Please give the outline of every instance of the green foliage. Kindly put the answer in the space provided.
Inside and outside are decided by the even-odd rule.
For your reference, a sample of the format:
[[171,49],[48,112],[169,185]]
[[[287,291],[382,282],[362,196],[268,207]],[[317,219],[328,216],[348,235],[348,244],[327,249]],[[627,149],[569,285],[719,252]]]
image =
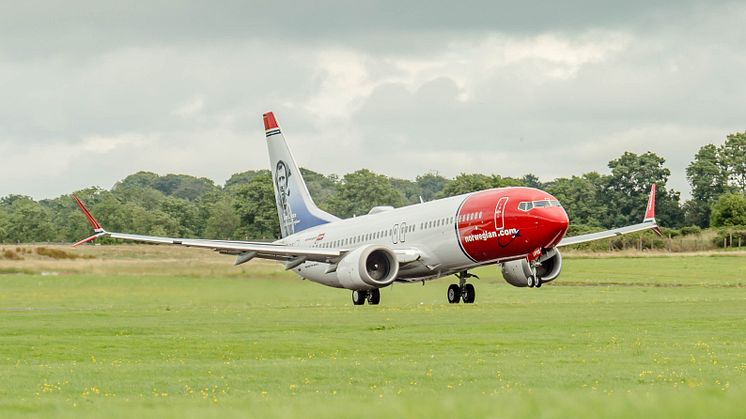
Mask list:
[[572,224],[576,223],[593,226],[603,226],[608,210],[604,196],[604,190],[607,182],[606,178],[594,172],[570,178],[559,178],[545,185],[545,190],[557,198],[563,205]]
[[398,190],[404,198],[404,204],[406,205],[419,203],[422,191],[416,181],[412,181],[405,179],[390,178],[389,180],[391,185],[394,189]]
[[[267,173],[270,171],[265,169],[263,170],[257,170],[259,171],[251,170],[247,171],[233,174],[226,182],[224,186],[227,189],[240,185],[249,183],[254,177],[263,173]],[[301,169],[302,172],[305,169]]]
[[301,167],[300,170],[308,189],[316,204],[322,209],[326,209],[328,203],[331,198],[337,191],[337,186],[338,180],[336,175],[324,176],[324,175]]
[[728,135],[724,144],[720,147],[710,144],[701,147],[686,170],[689,182],[692,187],[692,200],[686,203],[684,207],[687,222],[696,224],[703,227],[707,227],[711,219],[710,211],[713,204],[722,194],[732,192],[746,193],[746,132]]
[[442,191],[436,196],[439,198],[459,195],[474,192],[492,187],[491,179],[489,176],[481,174],[468,174],[462,173],[446,184]]
[[[450,180],[436,173],[427,173],[412,180],[389,178],[365,169],[345,175],[341,180],[335,175],[328,176],[306,169],[300,169],[312,196],[319,207],[342,218],[365,214],[374,206],[389,205],[397,207],[419,202],[420,197],[427,201],[491,188],[515,186],[541,187],[556,196],[567,210],[572,223],[606,228],[639,222],[645,206],[650,183],[654,181],[658,183],[657,217],[662,225],[676,228],[685,224],[677,192],[666,190],[665,183],[670,173],[663,165],[665,160],[652,153],[641,154],[627,153],[609,163],[611,175],[603,175],[593,172],[569,178],[561,178],[542,184],[534,174],[528,174],[519,179],[497,175],[461,174]],[[221,188],[208,179],[186,175],[170,174],[163,176],[149,172],[139,172],[126,177],[109,191],[97,187],[76,192],[106,228],[113,231],[130,231],[142,234],[233,239],[270,239],[278,236],[278,221],[270,170],[237,172]],[[14,224],[16,196],[5,197],[0,216],[0,242],[50,240],[68,242],[78,240],[90,234],[90,226],[68,194],[57,198],[38,202],[40,222],[27,238]],[[703,148],[688,171],[691,180],[699,185],[703,199],[716,176],[719,152],[711,146]],[[703,204],[701,199],[687,203],[687,221],[695,211],[691,207]],[[729,147],[734,150],[739,136],[729,136]]]
[[730,185],[737,191],[742,193],[746,193],[746,132],[742,132],[728,135],[725,143],[720,150],[721,158],[721,163],[725,166],[728,180]]
[[679,202],[679,193],[667,190],[666,183],[671,171],[663,166],[665,159],[651,152],[638,155],[630,152],[626,152],[619,158],[608,163],[612,173],[608,178],[605,197],[608,207],[607,217],[609,221],[606,225],[615,227],[637,223],[641,221],[640,216],[644,213],[651,184],[655,182],[657,186],[656,207],[656,218],[663,226],[678,227],[684,224],[683,212]]
[[742,193],[732,193],[721,195],[716,202],[712,205],[710,221],[711,225],[716,227],[725,226],[746,226],[746,195]]
[[236,210],[236,203],[232,195],[226,195],[216,202],[209,204],[207,212],[204,233],[205,238],[226,240],[238,238],[237,231],[241,225],[241,218]]
[[8,220],[8,216],[6,210],[0,207],[0,243],[7,242],[7,236]]
[[[271,173],[264,172],[252,178],[247,184],[239,185],[232,189],[233,205],[240,221],[236,239],[273,239],[279,237],[280,231]],[[232,219],[227,221],[232,224],[236,219]]]
[[711,203],[727,189],[727,170],[722,161],[718,148],[710,143],[699,149],[693,160],[686,169],[687,178],[692,188],[692,200],[685,204],[686,221],[706,228],[709,224]]
[[8,214],[3,229],[6,242],[14,243],[27,242],[47,242],[54,239],[54,229],[51,219],[51,213],[30,197],[15,195],[11,195],[4,198],[0,199],[0,207]]
[[155,189],[160,191],[166,195],[191,201],[195,201],[204,195],[218,189],[212,180],[203,177],[199,178],[193,176],[180,174],[168,174],[155,180],[152,186]]
[[522,183],[526,186],[539,189],[543,189],[544,185],[539,179],[536,175],[530,173],[525,175],[521,178]]
[[362,169],[345,175],[338,186],[338,192],[329,201],[329,208],[332,213],[343,218],[366,214],[372,207],[388,205],[396,207],[404,205],[406,201],[403,193],[395,188],[387,177],[383,175],[376,174],[366,169]]
[[420,194],[424,201],[429,201],[434,199],[436,195],[444,189],[449,180],[435,172],[431,172],[423,175],[417,176],[415,181],[420,189]]
[[746,226],[741,225],[736,227],[722,228],[718,229],[717,234],[713,239],[714,244],[719,247],[737,247],[746,246]]

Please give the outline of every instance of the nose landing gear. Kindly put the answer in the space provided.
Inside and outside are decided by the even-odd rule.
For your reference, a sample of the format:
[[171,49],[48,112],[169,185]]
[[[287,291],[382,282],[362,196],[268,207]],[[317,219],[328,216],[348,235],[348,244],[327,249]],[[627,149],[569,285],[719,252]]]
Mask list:
[[447,296],[449,304],[457,304],[461,300],[466,304],[474,303],[475,299],[475,289],[473,285],[465,282],[467,278],[475,278],[479,279],[479,277],[466,271],[462,271],[456,275],[459,279],[459,284],[451,284],[448,288]]

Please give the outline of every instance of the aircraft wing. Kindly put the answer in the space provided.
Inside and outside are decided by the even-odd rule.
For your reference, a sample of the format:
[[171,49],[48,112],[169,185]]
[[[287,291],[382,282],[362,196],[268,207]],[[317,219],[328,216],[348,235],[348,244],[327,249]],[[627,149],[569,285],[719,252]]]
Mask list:
[[261,242],[176,238],[113,232],[106,231],[95,219],[77,196],[73,197],[93,228],[95,234],[74,244],[75,247],[100,237],[109,237],[117,239],[157,244],[167,244],[198,248],[209,249],[225,254],[237,255],[236,265],[244,263],[254,258],[261,258],[285,261],[288,269],[295,267],[306,261],[315,261],[327,263],[335,263],[348,251],[343,249],[334,249],[307,247],[296,247],[273,243]]
[[662,235],[655,219],[655,199],[656,187],[654,183],[651,187],[650,194],[644,218],[642,223],[604,231],[563,238],[557,246],[560,247],[593,241],[642,231],[651,230],[655,231],[658,235]]

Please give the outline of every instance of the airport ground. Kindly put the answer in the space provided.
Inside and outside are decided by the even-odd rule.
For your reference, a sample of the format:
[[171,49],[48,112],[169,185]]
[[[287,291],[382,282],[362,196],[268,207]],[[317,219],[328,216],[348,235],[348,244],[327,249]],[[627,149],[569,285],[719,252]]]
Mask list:
[[746,252],[713,252],[671,255],[663,253],[567,254],[562,277],[540,289],[517,289],[503,282],[494,266],[477,270],[477,302],[473,305],[447,305],[445,295],[450,279],[385,288],[380,306],[352,306],[349,292],[302,281],[278,265],[262,261],[234,267],[231,258],[206,251],[155,246],[21,247],[0,245],[0,416],[5,417],[424,417],[742,417],[746,409]]

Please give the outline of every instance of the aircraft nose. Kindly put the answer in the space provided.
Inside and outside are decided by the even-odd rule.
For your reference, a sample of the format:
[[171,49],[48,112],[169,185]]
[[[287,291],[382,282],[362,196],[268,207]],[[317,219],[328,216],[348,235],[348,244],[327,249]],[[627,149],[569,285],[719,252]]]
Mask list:
[[552,208],[547,208],[543,210],[540,218],[540,222],[543,230],[547,233],[548,243],[544,246],[548,248],[555,246],[564,237],[569,225],[569,219],[564,209],[560,207],[556,207]]

